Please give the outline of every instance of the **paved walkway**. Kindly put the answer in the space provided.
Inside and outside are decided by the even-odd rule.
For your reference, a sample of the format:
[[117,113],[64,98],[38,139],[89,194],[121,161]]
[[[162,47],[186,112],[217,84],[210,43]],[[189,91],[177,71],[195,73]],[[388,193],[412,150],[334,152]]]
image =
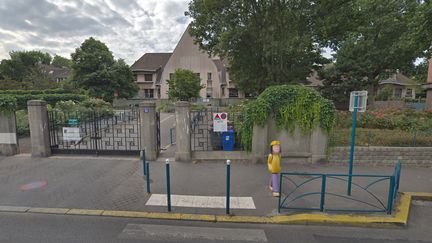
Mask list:
[[[158,197],[149,203],[150,196],[163,197],[166,192],[165,165],[163,161],[152,162],[150,166],[151,187],[152,195],[146,193],[142,164],[136,157],[81,157],[55,156],[48,158],[30,158],[27,154],[10,157],[0,157],[0,206],[9,206],[70,208],[145,211],[150,212],[166,212],[167,208],[160,203]],[[212,207],[209,199],[219,200],[224,197],[226,188],[225,165],[221,163],[187,163],[171,162],[171,191],[176,201],[172,211],[180,213],[224,214],[226,210],[216,203]],[[265,164],[257,164],[237,163],[233,161],[231,167],[231,188],[232,204],[236,206],[230,211],[236,215],[255,215],[260,216],[273,215],[277,214],[277,198],[272,197],[268,187],[269,176]],[[403,167],[400,191],[417,191],[432,192],[432,168]],[[283,164],[283,170],[294,172],[346,173],[346,166],[332,165],[305,165]],[[354,173],[392,174],[393,167],[373,167],[355,166]],[[354,206],[345,201],[328,198],[327,203],[329,207]],[[328,185],[335,192],[342,192],[346,190],[346,184],[333,182],[332,187],[328,181]],[[318,198],[312,198],[298,201],[304,206],[316,206]],[[387,184],[377,187],[376,194],[386,196]],[[303,177],[298,179],[307,179],[310,177]],[[358,195],[355,189],[353,195]],[[284,211],[285,214],[293,211]]]

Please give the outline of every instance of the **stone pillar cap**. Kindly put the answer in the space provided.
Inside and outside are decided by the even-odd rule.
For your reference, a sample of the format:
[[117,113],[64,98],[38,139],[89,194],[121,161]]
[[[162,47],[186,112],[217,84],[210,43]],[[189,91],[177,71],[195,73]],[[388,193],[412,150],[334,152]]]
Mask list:
[[156,105],[156,103],[152,101],[145,101],[140,103],[139,102],[139,107],[155,107]]
[[42,100],[31,100],[27,101],[27,106],[46,106],[47,102],[46,104],[46,101]]

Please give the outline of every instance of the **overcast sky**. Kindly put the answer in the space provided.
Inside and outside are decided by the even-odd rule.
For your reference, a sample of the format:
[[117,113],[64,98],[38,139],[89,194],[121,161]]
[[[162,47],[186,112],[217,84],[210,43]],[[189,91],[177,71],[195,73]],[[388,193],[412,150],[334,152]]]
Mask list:
[[9,58],[9,52],[13,50],[37,50],[70,58],[70,54],[86,39],[92,36],[106,44],[116,58],[123,58],[130,65],[146,52],[171,52],[185,30],[190,20],[183,15],[187,9],[189,0],[0,0],[0,59]]

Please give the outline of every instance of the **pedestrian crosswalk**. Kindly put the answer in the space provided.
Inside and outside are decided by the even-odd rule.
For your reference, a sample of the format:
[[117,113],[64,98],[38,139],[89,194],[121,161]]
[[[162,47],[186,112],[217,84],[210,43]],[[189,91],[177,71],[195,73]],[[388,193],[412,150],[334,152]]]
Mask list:
[[[226,197],[220,196],[204,196],[182,195],[171,195],[171,205],[174,207],[181,207],[204,208],[226,208]],[[254,202],[252,197],[230,197],[230,208],[235,209],[256,209]],[[152,194],[146,203],[146,206],[167,206],[167,194]]]
[[160,240],[164,239],[168,241],[171,239],[177,242],[182,242],[186,239],[188,242],[196,240],[216,241],[228,242],[226,241],[247,242],[267,242],[267,238],[263,229],[249,229],[205,227],[180,226],[141,224],[128,224],[119,236],[122,239],[144,240],[155,239]]

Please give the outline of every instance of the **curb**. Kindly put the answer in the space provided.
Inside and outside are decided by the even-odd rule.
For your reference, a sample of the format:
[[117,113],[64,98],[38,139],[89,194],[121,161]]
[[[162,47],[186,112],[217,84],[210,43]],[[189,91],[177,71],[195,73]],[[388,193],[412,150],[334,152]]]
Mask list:
[[0,212],[32,213],[67,215],[81,215],[94,216],[117,217],[136,218],[196,221],[220,223],[246,223],[269,224],[304,224],[327,225],[337,225],[371,227],[398,226],[407,226],[408,222],[410,208],[412,200],[417,200],[432,201],[432,193],[422,192],[401,192],[399,201],[393,216],[374,216],[347,214],[307,213],[288,215],[266,216],[240,216],[218,215],[194,214],[170,213],[157,213],[151,212],[129,211],[99,210],[84,209],[54,208],[27,207],[7,206],[0,206]]

